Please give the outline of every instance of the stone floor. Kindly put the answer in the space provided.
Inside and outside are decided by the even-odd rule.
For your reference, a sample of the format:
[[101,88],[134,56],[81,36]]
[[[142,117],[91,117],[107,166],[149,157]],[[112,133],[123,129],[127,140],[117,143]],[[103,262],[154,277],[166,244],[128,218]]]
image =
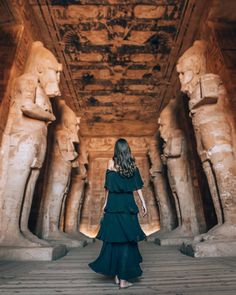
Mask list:
[[61,294],[65,295],[80,294],[141,294],[145,295],[154,294],[172,294],[179,295],[183,294],[194,295],[204,294],[209,295],[213,294],[218,295],[236,294],[236,257],[226,258],[207,258],[199,259],[188,257],[180,253],[176,247],[161,247],[152,243],[144,242],[139,243],[144,262],[142,263],[143,275],[140,279],[135,281],[135,285],[128,289],[120,290],[113,283],[111,278],[104,277],[91,271],[87,264],[91,261],[98,255],[101,244],[98,240],[93,244],[89,244],[86,248],[77,248],[70,251],[67,256],[59,260],[51,262],[0,262],[0,295],[7,295],[17,294],[26,295],[42,295]]

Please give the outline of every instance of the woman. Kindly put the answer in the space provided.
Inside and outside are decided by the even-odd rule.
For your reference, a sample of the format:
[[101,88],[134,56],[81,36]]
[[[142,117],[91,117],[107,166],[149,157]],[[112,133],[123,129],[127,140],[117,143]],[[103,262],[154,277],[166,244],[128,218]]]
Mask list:
[[142,204],[142,212],[144,217],[147,213],[147,209],[142,192],[143,182],[127,141],[121,138],[115,144],[113,160],[109,160],[108,164],[108,168],[106,172],[105,187],[106,191],[105,202],[103,207],[104,213],[99,231],[96,238],[103,241],[101,252],[96,260],[88,264],[95,272],[110,276],[115,276],[115,283],[119,285],[119,288],[126,288],[134,285],[127,280],[136,277],[141,276],[142,271],[138,263],[142,262],[142,257],[138,248],[138,242],[147,238],[140,226],[137,215],[139,211],[133,195],[133,191],[137,191]]

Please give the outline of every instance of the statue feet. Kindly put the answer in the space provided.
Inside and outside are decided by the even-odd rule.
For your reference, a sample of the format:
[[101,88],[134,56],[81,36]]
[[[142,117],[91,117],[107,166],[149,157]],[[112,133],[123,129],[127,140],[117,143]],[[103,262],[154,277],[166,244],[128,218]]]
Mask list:
[[236,239],[236,224],[232,224],[226,222],[222,224],[218,224],[208,231],[208,232],[201,235],[196,236],[194,239],[194,241],[199,242],[203,242],[209,240],[215,240],[230,239],[228,240]]
[[191,237],[193,236],[193,232],[192,234],[191,230],[185,229],[187,228],[183,226],[179,226],[173,230],[172,231],[161,234],[161,238],[172,238],[187,237]]
[[64,244],[65,245],[69,248],[78,247],[82,247],[86,245],[88,243],[85,241],[80,241],[76,239],[71,238],[68,234],[63,232],[57,231],[53,232],[50,232],[45,239],[54,243]]
[[147,237],[147,241],[150,242],[154,242],[156,238],[158,238],[163,235],[169,232],[168,230],[162,229],[160,230],[159,230],[153,233],[148,236]]
[[71,239],[69,235],[66,233],[59,231],[53,231],[55,232],[51,232],[47,235],[46,240],[62,240],[60,241],[64,240]]
[[51,244],[50,243],[46,241],[39,238],[27,229],[26,230],[22,230],[22,232],[25,238],[26,238],[30,241],[37,244],[37,245],[42,247],[49,246],[50,248]]
[[33,242],[29,240],[25,237],[19,232],[8,232],[8,235],[4,234],[1,235],[0,242],[0,246],[6,247],[4,246],[13,247],[37,247],[39,246],[38,243]]
[[68,234],[70,238],[75,239],[81,241],[86,241],[88,243],[93,243],[95,240],[95,238],[91,238],[87,236],[80,232],[76,231],[72,232],[67,232],[67,234]]

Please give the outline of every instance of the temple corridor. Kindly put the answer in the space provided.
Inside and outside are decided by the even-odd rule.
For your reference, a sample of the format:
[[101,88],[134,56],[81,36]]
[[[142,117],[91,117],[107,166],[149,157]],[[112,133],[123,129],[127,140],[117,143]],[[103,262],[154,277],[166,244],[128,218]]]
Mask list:
[[105,295],[112,294],[158,294],[163,295],[167,294],[174,295],[180,294],[193,295],[234,295],[236,287],[236,257],[194,259],[180,253],[177,248],[172,246],[162,247],[153,243],[143,242],[140,243],[140,248],[143,254],[144,261],[142,264],[144,274],[131,289],[121,291],[113,282],[112,278],[107,277],[91,272],[87,265],[87,261],[95,258],[102,243],[98,242],[90,244],[84,248],[78,248],[71,250],[68,255],[59,260],[51,262],[0,262],[0,268],[2,274],[0,280],[0,291],[1,295],[13,295],[17,294],[22,295],[52,295],[57,294],[74,295],[101,294]]

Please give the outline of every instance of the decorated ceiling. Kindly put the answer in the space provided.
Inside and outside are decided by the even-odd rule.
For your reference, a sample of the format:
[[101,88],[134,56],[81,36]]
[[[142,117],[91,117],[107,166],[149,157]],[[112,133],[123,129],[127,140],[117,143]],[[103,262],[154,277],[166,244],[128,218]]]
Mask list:
[[153,135],[156,131],[159,112],[168,101],[174,95],[177,82],[175,68],[176,61],[181,51],[190,46],[197,27],[197,23],[201,15],[203,1],[190,0],[68,0],[28,0],[30,9],[23,11],[27,18],[35,17],[46,47],[54,52],[64,68],[61,80],[63,97],[71,108],[81,117],[81,134],[85,136],[144,136]]

